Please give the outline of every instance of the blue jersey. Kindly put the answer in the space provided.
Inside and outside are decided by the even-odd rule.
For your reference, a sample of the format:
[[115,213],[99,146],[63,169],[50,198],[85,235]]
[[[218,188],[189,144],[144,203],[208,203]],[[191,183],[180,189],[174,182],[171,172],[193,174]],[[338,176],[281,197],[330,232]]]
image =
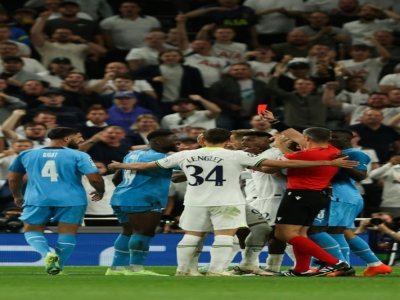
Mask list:
[[[144,207],[156,204],[160,205],[165,208],[168,198],[171,175],[172,175],[172,169],[164,169],[159,168],[155,169],[142,171],[128,170],[123,170],[123,180],[116,188],[111,199],[111,206],[142,206]],[[131,152],[125,156],[123,163],[146,162],[150,162],[165,158],[166,154],[157,152],[151,149],[149,150],[145,149]]]
[[[348,203],[357,204],[362,200],[362,198],[356,184],[355,180],[350,177],[345,170],[339,170],[339,171],[332,180],[333,195],[334,201],[344,202]],[[350,148],[342,151],[342,153],[348,156],[350,160],[358,161],[359,165],[354,168],[363,171],[367,171],[367,167],[370,161],[370,157],[363,152],[357,149]]]
[[68,206],[87,205],[86,193],[81,182],[83,174],[88,174],[97,173],[98,170],[89,155],[83,152],[64,147],[46,147],[42,148],[29,150],[20,153],[10,166],[9,171],[20,173],[27,173],[28,177],[28,182],[24,197],[24,205],[43,206]]

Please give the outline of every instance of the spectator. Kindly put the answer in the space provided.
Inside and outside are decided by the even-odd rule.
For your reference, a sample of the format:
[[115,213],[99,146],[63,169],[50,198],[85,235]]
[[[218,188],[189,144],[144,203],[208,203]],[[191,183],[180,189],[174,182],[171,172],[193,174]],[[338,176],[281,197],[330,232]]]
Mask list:
[[116,126],[108,126],[102,131],[96,134],[89,139],[79,145],[79,148],[81,151],[88,152],[94,160],[99,161],[107,165],[113,161],[122,161],[123,157],[128,153],[130,149],[130,145],[123,143],[126,135],[125,131],[122,127]]
[[126,138],[130,145],[132,145],[132,150],[138,150],[149,144],[149,142],[147,139],[147,135],[152,132],[161,128],[158,119],[154,115],[148,114],[143,114],[138,116],[134,124],[130,127],[130,131],[127,134]]
[[334,50],[338,49],[338,45],[341,44],[348,45],[351,39],[348,33],[341,29],[341,28],[330,25],[330,18],[327,12],[315,11],[310,14],[308,18],[309,23],[310,24],[295,28],[298,30],[301,30],[307,34],[309,38],[309,42],[314,43],[322,43],[327,45]]
[[337,7],[330,11],[330,17],[332,25],[338,27],[342,27],[344,23],[355,21],[359,19],[358,15],[359,9],[360,8],[358,0],[339,0]]
[[143,42],[147,33],[155,29],[160,29],[162,24],[154,17],[143,14],[139,5],[133,1],[123,1],[120,6],[119,10],[120,14],[109,17],[103,20],[100,24],[100,26],[104,32],[106,45],[112,52],[108,54],[108,58],[112,61],[124,61],[124,60],[130,49],[144,47]]
[[289,55],[293,57],[306,57],[310,46],[310,41],[308,35],[303,31],[298,29],[294,29],[287,34],[287,38],[285,43],[280,43],[272,45],[271,48],[276,55],[275,59],[278,61],[281,61],[285,55]]
[[[28,80],[23,83],[21,88],[20,89],[16,89],[16,93],[17,97],[27,104],[27,109],[29,109],[34,108],[43,103],[38,99],[48,86],[46,82],[39,80]],[[7,87],[7,92],[9,89],[12,94],[13,90],[8,88]]]
[[[83,19],[79,18],[77,15],[80,10],[80,7],[78,3],[71,1],[63,1],[59,6],[60,17],[55,19],[47,19],[45,24],[44,31],[48,36],[52,36],[57,29],[62,28],[71,30],[72,33],[83,40],[93,42],[99,45],[103,45],[104,44],[99,25],[95,22],[91,20]],[[40,17],[42,18],[43,13]]]
[[129,67],[131,71],[136,71],[146,66],[153,65],[158,65],[158,60],[159,54],[164,51],[169,47],[165,44],[166,38],[165,32],[157,31],[153,31],[145,35],[144,41],[145,47],[135,48],[131,49],[127,55],[125,59],[128,63]]
[[64,57],[69,58],[76,69],[83,72],[85,69],[84,63],[86,58],[89,53],[100,56],[106,53],[106,49],[100,45],[86,40],[81,37],[74,35],[70,29],[60,27],[54,30],[51,36],[51,40],[47,40],[43,30],[50,13],[51,12],[43,12],[35,23],[31,30],[32,43],[41,56],[43,65],[48,65],[55,57]]
[[225,26],[215,26],[215,24],[207,24],[201,28],[201,29],[197,34],[196,39],[202,40],[208,40],[210,31],[213,31],[214,42],[212,48],[212,52],[213,56],[221,58],[226,60],[231,64],[241,62],[247,49],[247,45],[243,43],[233,42],[235,34],[235,30],[231,27]]
[[144,80],[134,80],[128,75],[129,69],[126,63],[118,62],[111,62],[106,65],[104,73],[104,77],[101,79],[93,79],[88,82],[88,89],[97,93],[104,95],[112,94],[119,91],[134,91],[138,93],[144,93],[153,98],[158,98],[154,90],[148,82]]
[[[185,136],[186,129],[191,126],[198,127],[202,127],[206,129],[216,128],[216,119],[221,112],[221,109],[216,104],[205,99],[199,95],[189,95],[189,97],[177,99],[173,104],[172,108],[175,112],[175,113],[164,116],[161,122],[161,127],[173,131],[181,136]],[[206,110],[197,110],[197,105],[201,104]]]
[[257,47],[258,45],[256,27],[255,28],[256,18],[254,11],[249,7],[241,5],[239,0],[218,0],[218,5],[205,7],[184,14],[186,18],[191,18],[203,16],[207,16],[211,22],[217,25],[223,25],[230,26],[236,30],[235,41],[247,44],[253,47]]
[[275,66],[277,62],[272,61],[275,55],[271,49],[266,47],[260,47],[252,51],[246,53],[245,57],[248,59],[255,59],[247,61],[251,68],[254,78],[262,81],[268,83],[271,77],[271,72]]
[[265,132],[270,133],[268,134],[272,135],[278,132],[274,129],[271,127],[271,125],[268,120],[263,118],[260,115],[256,114],[258,115],[253,115],[253,116],[250,121],[251,129],[251,130]]
[[259,17],[256,27],[258,35],[258,40],[261,45],[270,45],[274,43],[283,43],[286,39],[287,33],[295,28],[295,17],[301,16],[301,15],[304,10],[304,5],[302,0],[286,0],[274,1],[252,0],[246,0],[243,5],[252,8],[257,16]]
[[374,109],[369,109],[362,115],[361,123],[350,126],[351,130],[356,132],[361,138],[359,143],[361,147],[371,148],[375,150],[381,164],[387,162],[390,158],[392,153],[397,153],[400,149],[400,135],[392,128],[383,124],[383,115],[382,111]]
[[372,179],[381,181],[383,184],[382,202],[380,204],[380,211],[388,212],[395,216],[400,216],[400,204],[398,196],[400,191],[400,155],[393,155],[386,164],[371,171],[370,176]]
[[[20,57],[23,61],[23,70],[28,72],[38,74],[36,73],[42,72],[46,70],[44,66],[35,59],[26,57]],[[2,65],[2,59],[6,57],[13,56],[18,56],[19,50],[17,45],[11,42],[1,42],[0,45],[0,62]],[[2,66],[0,66],[0,67],[0,72],[4,71]]]
[[122,127],[127,133],[131,125],[135,122],[137,117],[142,114],[151,114],[153,112],[138,105],[137,104],[138,100],[136,94],[133,92],[126,91],[128,92],[119,92],[115,94],[114,98],[115,104],[111,106],[108,110],[109,117],[107,121],[110,125],[116,125]]
[[343,71],[347,76],[355,75],[359,75],[364,76],[366,80],[365,85],[370,92],[378,90],[378,86],[379,76],[381,71],[384,65],[389,61],[390,55],[388,51],[381,45],[379,43],[375,38],[371,37],[371,41],[377,49],[380,57],[375,58],[371,58],[371,47],[364,44],[353,45],[350,50],[351,59],[338,61],[338,64],[343,67]]
[[204,127],[188,127],[186,131],[186,137],[189,138],[193,138],[197,140],[206,130]]
[[[54,19],[56,19],[62,17],[62,15],[59,11],[60,6],[63,1],[61,0],[44,0],[43,7],[38,9],[41,11],[51,11],[52,13],[49,18],[49,20]],[[92,20],[94,19],[88,14],[84,12],[80,11],[77,13],[77,17],[81,19]],[[24,5],[27,6],[27,4]]]
[[400,64],[398,64],[394,69],[394,73],[385,75],[379,82],[379,87],[381,92],[382,91],[384,93],[388,93],[391,89],[396,88],[400,88]]
[[12,42],[18,46],[19,50],[18,55],[25,56],[23,57],[28,57],[31,55],[31,51],[29,47],[26,45],[22,43],[12,40],[11,39],[11,35],[12,33],[10,29],[7,25],[1,24],[0,25],[0,42]]
[[338,4],[338,1],[340,0],[307,0],[305,4],[305,10],[310,12],[317,11],[322,11],[326,12],[331,10],[335,8]]
[[[374,35],[375,32],[381,30],[391,30],[395,29],[397,25],[397,21],[400,20],[400,15],[392,11],[388,10],[382,10],[375,6],[368,4],[362,6],[358,14],[359,20],[354,21],[343,24],[343,29],[350,33],[352,37],[352,45],[365,44],[370,44],[370,37]],[[377,18],[382,14],[387,18],[382,20]]]
[[12,12],[13,19],[10,19],[7,11],[0,11],[0,23],[3,23],[9,26],[11,33],[10,39],[24,44],[30,47],[31,43],[29,36],[27,33],[34,22],[37,14],[35,10],[19,8]]
[[[184,61],[182,53],[178,50],[171,49],[161,52],[159,56],[160,65],[156,66],[149,66],[136,73],[137,78],[142,78],[148,81],[152,86],[161,102],[165,104],[169,104],[178,98],[182,98],[187,97],[192,94],[197,94],[204,95],[203,81],[199,70],[191,66],[183,65],[183,61]],[[166,105],[165,111],[170,112],[170,106]]]
[[43,80],[48,82],[52,88],[59,88],[61,87],[63,82],[67,76],[74,68],[72,64],[70,59],[66,57],[55,57],[55,58],[51,60],[48,66],[48,70],[38,73],[38,75],[42,77]]
[[210,89],[210,100],[216,103],[222,110],[220,115],[217,120],[217,127],[229,129],[248,128],[250,127],[249,121],[256,111],[257,105],[268,103],[273,110],[273,106],[271,102],[270,91],[265,83],[258,80],[252,79],[251,68],[247,63],[239,63],[230,66],[227,76],[213,84]]
[[9,85],[15,86],[17,88],[21,87],[25,81],[32,80],[41,80],[40,76],[30,72],[23,70],[24,66],[24,62],[22,58],[17,56],[9,56],[3,58],[3,70],[0,74],[0,78],[7,79]]
[[108,115],[107,110],[103,107],[99,105],[94,105],[90,107],[89,108],[86,114],[86,121],[84,125],[83,125],[79,128],[82,135],[85,140],[89,139],[90,138],[94,135],[108,127],[108,123],[105,121],[108,119]]
[[26,110],[17,109],[19,110],[14,110],[8,119],[6,119],[2,125],[2,131],[9,144],[11,144],[15,141],[21,139],[27,139],[32,141],[35,148],[45,147],[49,144],[50,140],[46,137],[47,133],[47,129],[45,124],[32,122],[25,123],[23,126],[24,130],[23,134],[18,134],[15,130],[22,117],[26,115]]
[[82,125],[85,121],[85,117],[81,109],[76,107],[68,106],[64,104],[65,98],[61,90],[55,89],[49,89],[44,92],[39,99],[44,103],[33,109],[28,111],[28,118],[41,111],[47,111],[54,112],[57,116],[57,120],[59,125],[63,127],[69,127],[76,128]]
[[23,109],[26,107],[26,103],[15,97],[10,96],[1,92],[0,93],[0,124],[4,122],[11,114],[15,109]]
[[[297,79],[310,79],[310,74],[311,68],[310,61],[306,58],[302,58],[298,57],[288,60],[291,57],[285,57],[280,64],[282,66],[284,72],[281,73],[277,79],[279,87],[284,90],[290,92],[294,91],[294,84]],[[280,105],[281,101],[278,100]],[[275,69],[277,66],[275,64]]]
[[391,67],[393,67],[393,64],[400,62],[400,46],[396,45],[395,44],[395,37],[393,32],[386,30],[382,30],[374,32],[374,37],[382,47],[383,47],[389,52],[390,56]]

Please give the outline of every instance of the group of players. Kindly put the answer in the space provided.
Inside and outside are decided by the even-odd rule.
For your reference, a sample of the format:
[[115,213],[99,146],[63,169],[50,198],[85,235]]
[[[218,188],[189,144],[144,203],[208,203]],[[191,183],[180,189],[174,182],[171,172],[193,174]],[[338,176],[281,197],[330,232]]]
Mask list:
[[[198,271],[197,262],[206,234],[214,232],[214,241],[210,252],[211,258],[206,276],[233,276],[241,274],[292,276],[349,276],[355,273],[349,262],[350,249],[368,264],[363,276],[371,276],[390,273],[392,269],[379,261],[363,240],[352,233],[355,218],[361,212],[363,201],[354,182],[365,178],[369,158],[359,150],[350,148],[351,132],[330,130],[323,128],[308,128],[302,134],[274,119],[272,113],[264,111],[262,117],[269,120],[281,134],[275,136],[274,147],[270,146],[271,137],[267,132],[246,131],[237,144],[231,142],[235,135],[224,129],[210,129],[198,138],[201,149],[176,152],[176,136],[170,131],[158,130],[148,134],[149,148],[131,152],[120,162],[111,162],[108,169],[117,170],[114,181],[117,186],[111,200],[111,204],[123,230],[115,241],[113,262],[105,275],[144,275],[167,276],[143,269],[144,263],[153,236],[167,202],[169,188],[173,169],[180,171],[183,175],[173,177],[188,181],[183,213],[180,219],[180,227],[186,232],[177,246],[177,276],[203,276]],[[102,178],[88,155],[73,149],[83,140],[80,132],[70,128],[55,128],[49,132],[50,146],[21,153],[9,168],[10,187],[17,205],[23,205],[24,234],[28,243],[44,257],[47,271],[51,275],[62,274],[64,266],[75,246],[75,235],[84,215],[86,204],[85,192],[80,182],[82,174],[86,175],[95,190],[92,195],[94,201],[100,201],[105,190]],[[248,226],[249,232],[245,239],[241,263],[231,272],[226,271],[236,251],[236,233],[240,238],[243,226]],[[50,220],[59,222],[59,232],[55,253],[51,252],[43,233],[46,223]],[[295,264],[293,269],[279,272],[285,249],[288,244],[292,250]],[[266,269],[259,268],[259,254],[267,242],[269,249]],[[287,138],[296,142],[300,150],[288,147]],[[25,174],[28,178],[26,192],[21,193]],[[315,260],[315,268],[310,268],[312,256]],[[243,189],[240,182],[246,182]],[[341,152],[347,156],[339,157]]]

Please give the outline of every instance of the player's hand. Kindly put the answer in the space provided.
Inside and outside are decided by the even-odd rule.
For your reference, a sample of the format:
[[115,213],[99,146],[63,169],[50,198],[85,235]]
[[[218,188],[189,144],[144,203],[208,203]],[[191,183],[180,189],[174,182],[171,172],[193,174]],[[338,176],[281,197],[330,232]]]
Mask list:
[[14,198],[14,202],[17,207],[22,207],[24,202],[23,198]]
[[96,202],[101,200],[102,199],[104,194],[96,191],[90,193],[91,197],[91,200]]
[[329,162],[331,163],[330,165],[335,167],[348,168],[352,168],[359,165],[359,162],[350,160],[348,160],[348,156],[344,156],[340,157]]
[[109,170],[116,170],[121,169],[121,167],[122,163],[115,161],[111,161],[113,162],[107,165],[109,166],[107,166]]

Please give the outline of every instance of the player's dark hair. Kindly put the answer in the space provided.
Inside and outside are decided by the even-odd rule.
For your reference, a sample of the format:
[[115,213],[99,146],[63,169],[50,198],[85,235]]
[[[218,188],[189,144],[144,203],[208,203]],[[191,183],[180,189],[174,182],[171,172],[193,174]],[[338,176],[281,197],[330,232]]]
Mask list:
[[159,130],[152,131],[152,132],[148,134],[147,138],[149,142],[150,142],[155,139],[162,137],[168,136],[174,134],[172,131],[164,129],[157,129]]
[[331,131],[333,132],[331,133],[346,135],[350,140],[353,136],[353,132],[351,130],[341,129],[335,129]]
[[79,133],[80,132],[79,130],[75,128],[63,127],[52,128],[48,133],[48,138],[50,138],[52,140],[62,139],[68,136],[74,135]]
[[308,128],[303,131],[303,134],[310,138],[312,140],[316,142],[327,142],[330,140],[331,136],[331,132],[329,129],[320,127],[311,127],[309,128]]
[[268,138],[272,137],[272,135],[266,132],[262,131],[249,131],[244,134],[244,136],[249,136],[264,137],[268,137]]
[[215,128],[207,130],[204,133],[204,139],[213,144],[216,144],[223,143],[230,140],[231,133],[229,130],[221,128]]

